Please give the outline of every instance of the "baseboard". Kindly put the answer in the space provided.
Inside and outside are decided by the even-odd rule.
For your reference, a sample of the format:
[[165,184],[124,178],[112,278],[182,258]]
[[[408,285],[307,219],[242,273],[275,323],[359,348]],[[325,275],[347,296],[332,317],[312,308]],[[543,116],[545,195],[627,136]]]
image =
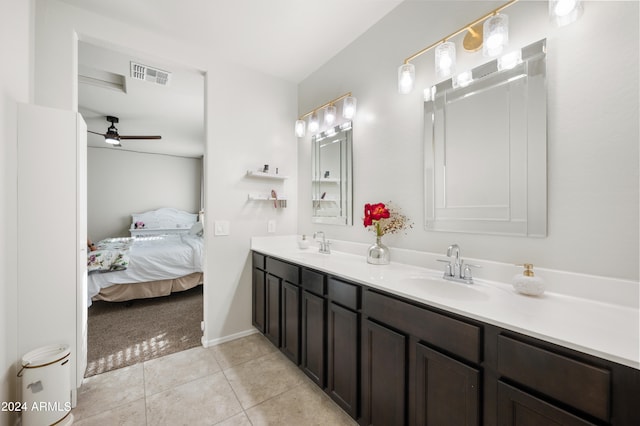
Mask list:
[[237,333],[219,338],[209,340],[205,340],[204,335],[201,340],[203,347],[207,348],[240,338],[248,336],[253,334],[258,333],[258,329],[253,328]]

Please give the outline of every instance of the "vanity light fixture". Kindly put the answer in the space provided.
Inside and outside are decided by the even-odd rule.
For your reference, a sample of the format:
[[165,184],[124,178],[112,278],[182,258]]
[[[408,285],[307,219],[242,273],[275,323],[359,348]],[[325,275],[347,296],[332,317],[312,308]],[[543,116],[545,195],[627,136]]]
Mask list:
[[497,13],[486,20],[483,25],[483,56],[488,57],[494,57],[500,54],[508,44],[508,15]]
[[583,6],[581,0],[549,0],[549,17],[554,24],[559,27],[569,24],[577,20],[583,14]]
[[456,64],[456,52],[455,43],[447,41],[438,45],[435,50],[435,66],[436,76],[440,79],[451,77],[455,72]]
[[[335,121],[337,117],[337,109],[335,104],[344,99],[342,110],[342,116],[346,119],[351,120],[355,115],[356,111],[357,99],[353,97],[351,91],[330,101],[299,117],[294,126],[295,134],[298,138],[304,137],[306,133],[305,126],[312,133],[319,132],[320,124],[318,111],[324,110],[324,121],[326,125],[331,126]],[[308,125],[306,126],[304,119],[309,116]]]
[[[475,20],[438,41],[426,47],[405,59],[403,64],[398,69],[398,90],[400,94],[409,94],[413,88],[415,77],[415,66],[410,62],[434,48],[442,49],[442,52],[447,51],[448,58],[451,60],[451,67],[450,72],[447,77],[455,73],[455,45],[452,56],[447,47],[440,48],[441,45],[454,44],[448,41],[466,30],[468,33],[463,43],[463,47],[470,51],[474,51],[478,50],[481,44],[487,42],[486,23],[481,25],[488,18],[494,18],[492,26],[501,30],[500,34],[504,34],[504,29],[502,25],[507,23],[506,16],[498,13],[510,6],[518,0],[510,0],[510,1]],[[436,74],[443,63],[438,59],[443,57],[436,52]],[[499,40],[501,47],[503,42],[497,38],[494,38],[490,41],[497,44]],[[489,37],[493,36],[495,34],[490,32]],[[441,71],[444,72],[444,66]]]

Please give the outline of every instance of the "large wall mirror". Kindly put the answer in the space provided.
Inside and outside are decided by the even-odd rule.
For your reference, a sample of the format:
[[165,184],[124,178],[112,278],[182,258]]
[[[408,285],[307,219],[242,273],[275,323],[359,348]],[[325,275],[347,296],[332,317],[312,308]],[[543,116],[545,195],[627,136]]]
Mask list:
[[424,104],[425,195],[425,230],[544,237],[547,231],[547,210],[546,147],[547,143],[546,76],[545,39],[521,49],[521,58],[506,66],[495,60],[472,70],[472,80],[466,84],[450,79],[431,88],[431,99]]
[[312,139],[312,223],[318,223],[344,225],[351,225],[353,221],[352,178],[352,126],[350,121],[317,134]]

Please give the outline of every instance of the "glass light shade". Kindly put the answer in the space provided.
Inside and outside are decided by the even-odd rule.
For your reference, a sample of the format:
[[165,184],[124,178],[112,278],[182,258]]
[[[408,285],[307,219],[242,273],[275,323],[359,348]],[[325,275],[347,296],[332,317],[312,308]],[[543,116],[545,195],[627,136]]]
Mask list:
[[312,133],[317,132],[319,128],[319,120],[317,111],[313,111],[309,118],[308,126],[308,130]]
[[354,118],[356,112],[356,108],[357,102],[356,98],[350,96],[345,98],[343,102],[342,115],[345,119],[350,120]]
[[330,105],[325,108],[324,116],[324,120],[325,124],[329,126],[333,124],[335,121],[337,113],[337,110],[335,106],[331,105]]
[[558,27],[569,24],[577,20],[583,14],[583,6],[581,0],[551,0],[549,3],[549,16],[551,21]]
[[497,67],[499,71],[511,69],[522,62],[521,50],[516,50],[518,51],[511,52],[500,57],[497,61]]
[[437,46],[435,50],[435,69],[437,78],[443,79],[449,77],[455,73],[456,61],[456,51],[455,44],[451,42],[446,42]]
[[485,21],[483,25],[483,55],[486,57],[493,57],[499,55],[508,44],[508,16],[503,14],[496,14]]
[[305,136],[306,130],[306,125],[304,120],[297,120],[295,123],[295,135],[300,138]]
[[412,91],[415,79],[415,66],[410,63],[401,65],[398,69],[398,90],[400,94],[407,94]]
[[452,84],[454,88],[461,87],[465,87],[469,85],[473,80],[472,71],[468,70],[470,71],[465,71],[460,73],[456,75],[452,78]]

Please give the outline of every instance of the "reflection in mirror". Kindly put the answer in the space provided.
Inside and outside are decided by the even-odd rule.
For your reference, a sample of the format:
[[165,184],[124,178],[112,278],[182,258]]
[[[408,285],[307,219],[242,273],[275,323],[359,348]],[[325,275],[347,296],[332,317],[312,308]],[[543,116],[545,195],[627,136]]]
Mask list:
[[546,233],[546,80],[545,39],[522,49],[522,60],[505,69],[495,60],[472,70],[473,81],[463,85],[448,79],[431,89],[431,99],[425,101],[424,112],[425,184],[425,226],[426,230],[544,237]]
[[345,225],[351,225],[353,221],[352,180],[352,122],[347,122],[312,137],[312,222],[317,223]]

